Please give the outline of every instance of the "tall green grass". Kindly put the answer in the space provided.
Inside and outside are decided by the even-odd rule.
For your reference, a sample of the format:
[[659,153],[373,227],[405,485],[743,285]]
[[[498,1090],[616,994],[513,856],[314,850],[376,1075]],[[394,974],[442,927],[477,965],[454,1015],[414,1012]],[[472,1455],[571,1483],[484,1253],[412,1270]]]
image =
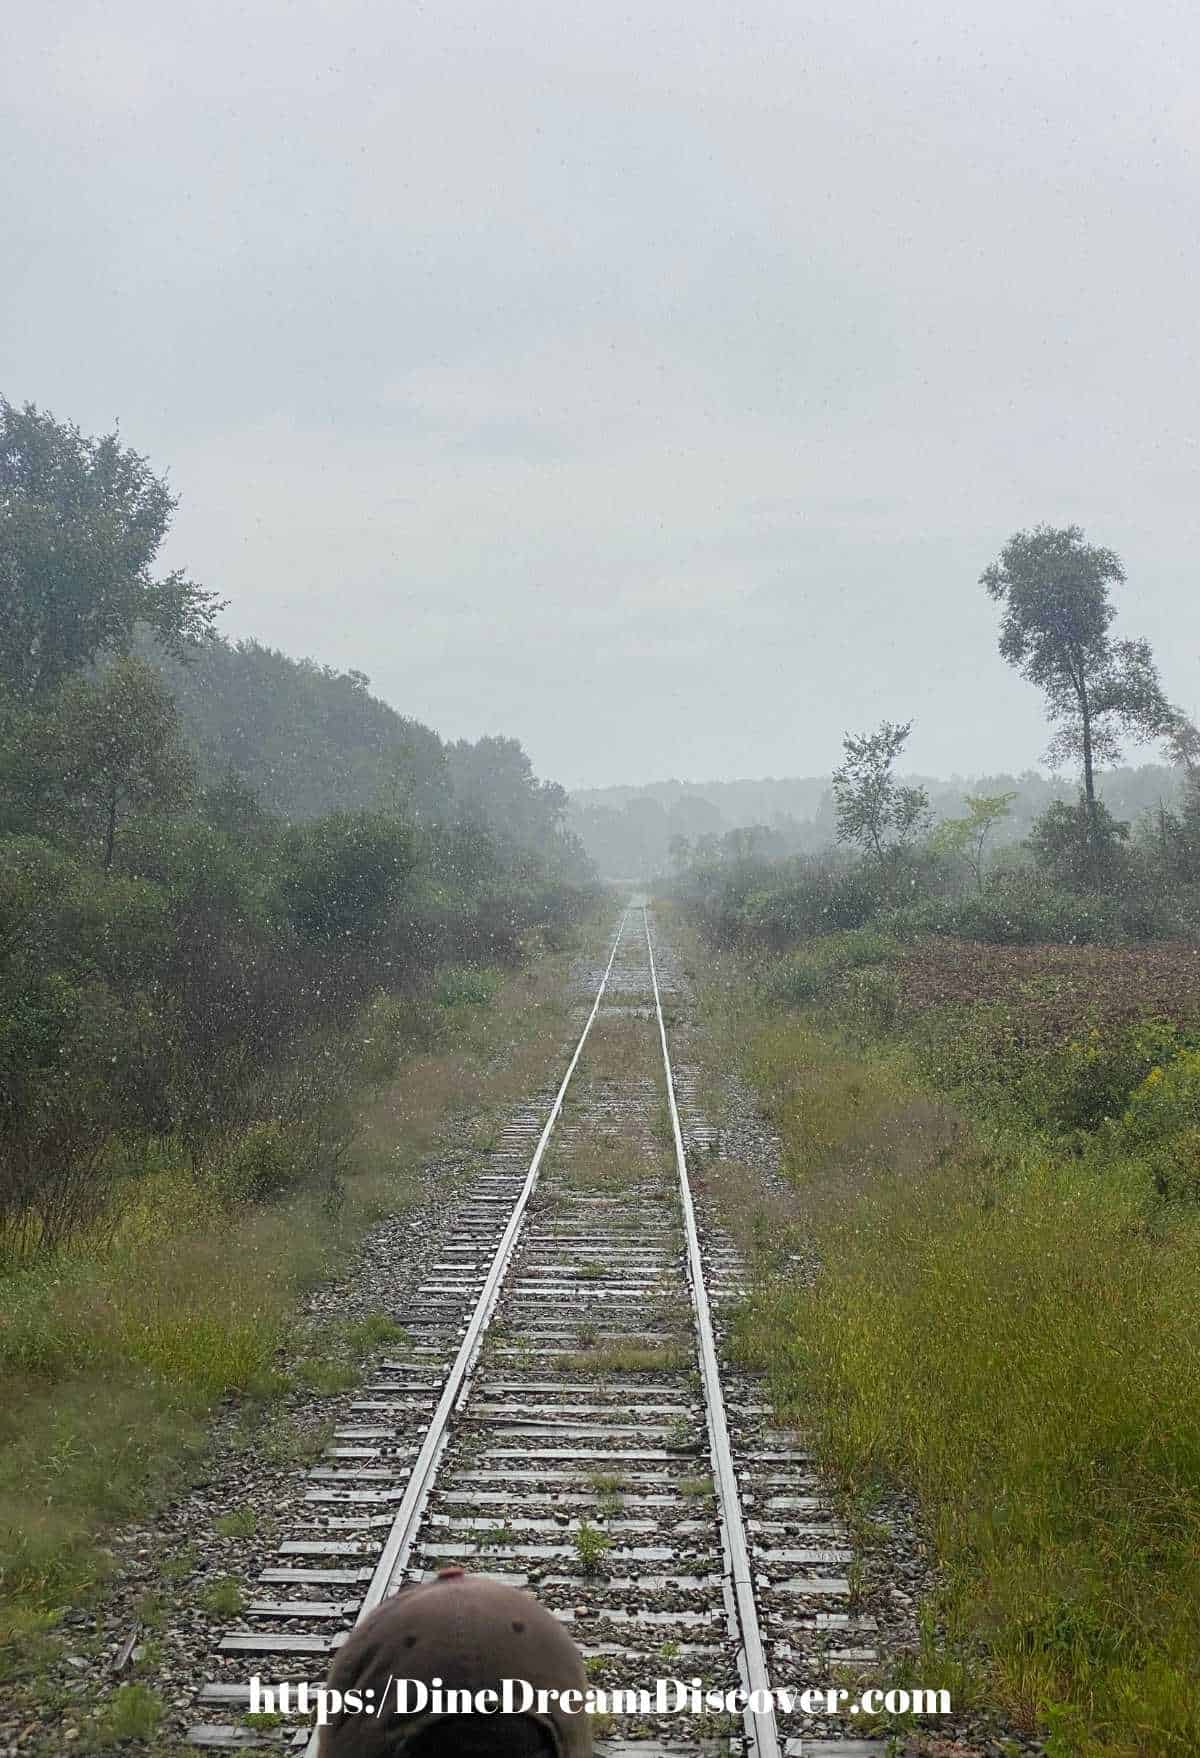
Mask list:
[[[359,1080],[356,1140],[335,1184],[313,1150],[312,1126],[267,1120],[219,1143],[210,1162],[198,1169],[180,1142],[166,1138],[114,1143],[110,1205],[95,1226],[52,1255],[0,1241],[0,1651],[6,1634],[35,1628],[89,1591],[107,1566],[99,1539],[107,1523],[151,1510],[194,1465],[213,1405],[227,1396],[267,1399],[286,1388],[277,1368],[278,1350],[294,1326],[299,1294],[335,1271],[367,1225],[416,1201],[422,1187],[416,1172],[449,1121],[494,1104],[541,1073],[559,1040],[565,1008],[560,987],[567,958],[554,955],[500,981],[491,969],[444,970],[435,991],[417,999],[381,997],[367,1009],[347,1053]],[[304,1385],[347,1384],[362,1353],[389,1335],[383,1319],[329,1338],[294,1370]],[[24,1662],[15,1658],[0,1674],[11,1681]]]
[[[783,1134],[791,1171],[829,1194],[809,1208],[823,1267],[814,1287],[776,1280],[763,1286],[741,1319],[740,1349],[769,1373],[777,1401],[808,1429],[847,1492],[868,1496],[881,1484],[900,1482],[915,1494],[946,1584],[940,1611],[954,1652],[970,1661],[984,1694],[1018,1725],[1046,1731],[1052,1758],[1183,1758],[1200,1750],[1200,1334],[1200,1213],[1193,1204],[1155,1202],[1143,1170],[1117,1130],[1071,1153],[1031,1134],[962,1128],[896,1160],[903,1119],[932,1102],[898,1050],[856,1048],[813,1019],[774,1022],[759,1031],[748,1064]],[[840,1201],[837,1173],[849,1148],[860,1176]]]
[[[224,1394],[272,1391],[272,1360],[288,1329],[296,1294],[330,1267],[334,1242],[318,1202],[306,1198],[278,1207],[210,1214],[207,1226],[188,1204],[189,1183],[182,1167],[175,1181],[161,1174],[153,1181],[161,1228],[150,1226],[151,1193],[140,1187],[128,1227],[118,1225],[114,1236],[47,1259],[36,1259],[0,1277],[0,1375],[7,1391],[0,1417],[0,1594],[44,1604],[84,1589],[104,1565],[89,1541],[104,1522],[143,1510],[171,1484],[195,1453],[203,1411]],[[171,1200],[175,1189],[190,1224],[180,1228]]]

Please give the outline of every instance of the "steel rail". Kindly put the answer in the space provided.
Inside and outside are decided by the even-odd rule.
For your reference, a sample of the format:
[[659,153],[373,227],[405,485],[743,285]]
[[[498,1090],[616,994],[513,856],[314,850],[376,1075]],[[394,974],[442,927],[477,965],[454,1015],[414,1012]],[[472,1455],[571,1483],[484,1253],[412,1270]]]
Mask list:
[[[450,1415],[461,1399],[485,1333],[496,1306],[543,1159],[573,1075],[603,999],[630,912],[628,907],[622,917],[590,1012],[559,1087],[504,1232],[496,1251],[412,1470],[403,1497],[355,1619],[356,1626],[388,1596],[406,1565],[446,1443]],[[314,1728],[305,1750],[305,1758],[316,1758],[320,1731]]]
[[[749,1552],[730,1447],[717,1354],[677,1104],[648,915],[643,906],[643,921],[661,1049],[688,1253],[688,1272],[695,1318],[714,1478],[717,1488],[726,1559],[742,1644],[742,1669],[747,1692],[770,1691],[770,1681],[757,1614]],[[768,1709],[762,1713],[747,1706],[743,1728],[757,1758],[779,1758],[780,1748],[772,1698]]]

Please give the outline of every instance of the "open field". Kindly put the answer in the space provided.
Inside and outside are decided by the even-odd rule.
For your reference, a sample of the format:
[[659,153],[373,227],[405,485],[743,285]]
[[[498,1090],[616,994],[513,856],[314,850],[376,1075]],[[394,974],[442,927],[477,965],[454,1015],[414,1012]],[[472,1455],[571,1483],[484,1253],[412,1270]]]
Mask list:
[[1182,1023],[1200,1019],[1200,944],[1171,941],[1132,949],[1097,946],[1000,946],[931,936],[895,961],[902,1008],[915,1011],[947,1005],[978,1002],[1010,1004],[1031,1036],[1049,1037],[1091,1016],[1100,1022],[1120,1022],[1151,1016]]

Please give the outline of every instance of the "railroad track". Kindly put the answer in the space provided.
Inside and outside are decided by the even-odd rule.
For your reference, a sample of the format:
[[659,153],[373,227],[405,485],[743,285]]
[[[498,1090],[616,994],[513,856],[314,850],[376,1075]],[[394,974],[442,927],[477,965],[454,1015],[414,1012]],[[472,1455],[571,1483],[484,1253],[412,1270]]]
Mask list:
[[[455,1562],[532,1589],[572,1630],[597,1686],[652,1690],[659,1677],[702,1678],[706,1689],[824,1684],[873,1662],[873,1625],[852,1610],[846,1537],[816,1486],[801,1440],[771,1424],[758,1382],[723,1361],[724,1316],[744,1291],[742,1260],[726,1236],[692,1205],[686,1153],[704,1149],[705,1127],[686,1082],[676,1088],[663,1003],[680,994],[669,952],[654,949],[652,913],[636,902],[623,913],[605,970],[590,973],[590,1009],[554,1099],[516,1113],[446,1222],[440,1255],[401,1317],[412,1343],[379,1365],[307,1483],[304,1522],[277,1546],[237,1627],[221,1637],[188,1739],[199,1748],[316,1749],[308,1729],[248,1727],[249,1676],[318,1682],[346,1630],[396,1588]],[[597,1731],[597,1751],[629,1758],[728,1750],[758,1757],[881,1754],[883,1743],[842,1738],[845,1722],[748,1711],[745,1717],[623,1716]]]

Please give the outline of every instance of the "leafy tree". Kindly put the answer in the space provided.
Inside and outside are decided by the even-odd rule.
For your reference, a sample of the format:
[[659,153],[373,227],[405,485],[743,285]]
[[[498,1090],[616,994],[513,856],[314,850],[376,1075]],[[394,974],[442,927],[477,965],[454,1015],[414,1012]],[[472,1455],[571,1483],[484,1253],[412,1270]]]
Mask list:
[[12,1240],[38,1238],[47,1248],[96,1214],[106,1188],[97,1157],[113,1130],[143,1121],[147,1070],[159,1059],[166,1034],[148,998],[169,954],[171,923],[164,899],[153,884],[98,874],[93,866],[40,838],[0,838],[0,1222]]
[[1175,809],[1161,797],[1142,820],[1143,835],[1164,875],[1170,880],[1191,884],[1200,879],[1200,729],[1184,711],[1173,707],[1163,737],[1163,753],[1172,765],[1183,770],[1180,809]]
[[48,749],[46,714],[30,703],[0,693],[0,835],[45,835],[54,825],[61,829],[62,809],[62,788],[53,753]]
[[104,870],[111,869],[119,816],[128,808],[174,809],[187,803],[194,788],[194,766],[180,736],[174,704],[156,670],[137,658],[119,659],[96,679],[73,679],[61,690],[54,709],[48,754],[57,765],[64,797],[77,817],[102,839]]
[[0,679],[20,696],[44,694],[103,655],[129,652],[138,623],[151,626],[171,653],[181,654],[208,633],[219,606],[216,598],[176,571],[156,580],[151,570],[177,502],[144,457],[120,445],[116,432],[95,440],[28,403],[21,409],[0,398]]
[[271,837],[273,820],[264,808],[257,792],[233,765],[229,764],[219,779],[204,789],[199,802],[200,816],[206,824],[230,836],[257,842],[266,842]]
[[1122,845],[1130,839],[1129,824],[1113,817],[1099,799],[1090,803],[1082,793],[1075,805],[1058,799],[1036,820],[1028,840],[1038,866],[1057,883],[1073,890],[1086,890],[1113,876]]
[[[272,1176],[254,1180],[253,1194],[275,1193],[279,1167],[333,1170],[360,1055],[350,1023],[373,989],[402,990],[437,957],[516,956],[526,930],[537,925],[551,945],[585,902],[578,842],[562,830],[563,790],[538,780],[516,741],[494,739],[455,748],[459,798],[443,741],[371,696],[365,676],[209,638],[195,664],[181,657],[210,630],[215,600],[177,574],[158,580],[152,568],[175,504],[164,482],[113,436],[94,441],[33,408],[0,403],[0,1230],[9,1240],[52,1247],[94,1220],[116,1177],[137,1164],[139,1137],[172,1135],[200,1162],[243,1150]],[[192,734],[205,787],[199,792],[184,733]]]
[[1099,854],[1104,840],[1095,787],[1095,763],[1119,760],[1122,735],[1148,739],[1164,734],[1174,717],[1162,690],[1147,641],[1113,639],[1109,630],[1116,614],[1109,587],[1126,579],[1122,562],[1112,550],[1086,544],[1079,526],[1057,529],[1041,524],[1029,532],[1017,532],[981,576],[981,584],[1003,608],[999,645],[1002,656],[1045,693],[1048,717],[1058,727],[1047,755],[1052,762],[1075,756],[1081,763],[1088,835]]
[[858,737],[847,735],[843,742],[845,758],[832,777],[838,841],[856,844],[883,861],[890,853],[907,847],[929,823],[929,799],[923,787],[898,785],[893,772],[895,763],[911,732],[912,723],[883,722],[876,732]]
[[945,820],[938,825],[932,840],[936,850],[965,858],[974,876],[978,890],[983,890],[984,852],[988,838],[995,825],[1009,816],[1011,803],[1018,796],[1014,790],[1000,795],[990,796],[964,796],[969,813],[965,817]]
[[1200,882],[1200,786],[1193,777],[1185,794],[1181,811],[1176,812],[1162,804],[1154,815],[1155,850],[1162,868],[1169,879],[1189,884]]
[[557,783],[536,779],[529,757],[516,739],[488,735],[473,744],[459,740],[447,750],[448,767],[459,811],[505,831],[524,847],[542,847],[558,835],[567,802],[567,792]]
[[279,884],[284,908],[301,937],[311,944],[366,943],[381,928],[393,906],[402,898],[417,857],[411,829],[398,820],[366,812],[335,814],[307,825],[291,827],[283,839],[284,870]]
[[1172,707],[1169,720],[1164,730],[1163,751],[1169,762],[1185,769],[1190,780],[1200,772],[1200,731],[1190,717],[1181,710]]
[[174,695],[185,730],[196,747],[204,782],[213,784],[232,767],[258,794],[266,812],[292,820],[315,819],[340,810],[385,809],[422,822],[443,821],[453,809],[443,743],[432,730],[403,716],[369,692],[363,674],[296,659],[247,639],[234,644],[216,637],[186,664],[177,663],[147,641],[144,655],[160,664]]

